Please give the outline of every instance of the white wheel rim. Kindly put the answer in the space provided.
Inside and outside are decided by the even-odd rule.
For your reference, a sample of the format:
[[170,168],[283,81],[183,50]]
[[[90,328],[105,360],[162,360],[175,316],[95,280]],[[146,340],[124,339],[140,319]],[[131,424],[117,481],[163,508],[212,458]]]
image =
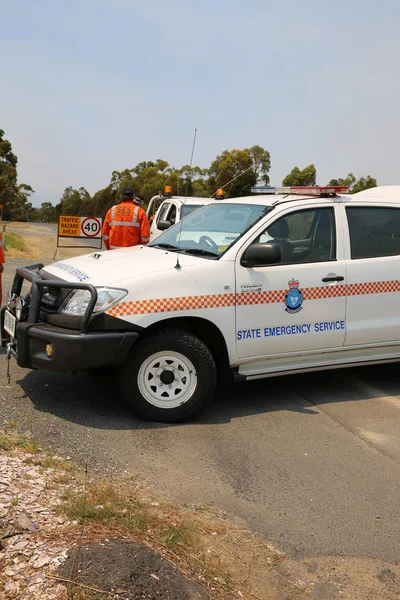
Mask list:
[[154,353],[143,362],[139,370],[137,379],[140,392],[147,402],[158,408],[169,409],[176,408],[189,401],[194,394],[197,384],[197,372],[192,362],[186,357],[179,353],[170,351]]

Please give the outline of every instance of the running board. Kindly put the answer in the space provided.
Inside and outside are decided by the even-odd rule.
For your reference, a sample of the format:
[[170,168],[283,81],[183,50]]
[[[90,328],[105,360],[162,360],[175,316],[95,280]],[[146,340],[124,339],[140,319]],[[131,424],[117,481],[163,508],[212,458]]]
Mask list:
[[359,358],[353,357],[344,358],[343,356],[333,361],[322,361],[318,363],[309,361],[299,361],[296,367],[291,360],[292,365],[277,365],[278,361],[274,361],[274,367],[263,370],[256,371],[252,365],[246,364],[233,370],[233,380],[237,382],[288,375],[311,372],[355,367],[400,362],[400,353],[396,356],[393,352],[384,354],[380,356]]

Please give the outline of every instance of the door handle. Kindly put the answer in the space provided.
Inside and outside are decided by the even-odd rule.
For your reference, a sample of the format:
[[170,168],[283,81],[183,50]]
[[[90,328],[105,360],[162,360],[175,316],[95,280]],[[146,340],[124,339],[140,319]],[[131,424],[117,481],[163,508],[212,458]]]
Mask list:
[[339,276],[333,275],[331,276],[327,276],[323,278],[322,279],[323,282],[343,281],[344,277],[343,276]]

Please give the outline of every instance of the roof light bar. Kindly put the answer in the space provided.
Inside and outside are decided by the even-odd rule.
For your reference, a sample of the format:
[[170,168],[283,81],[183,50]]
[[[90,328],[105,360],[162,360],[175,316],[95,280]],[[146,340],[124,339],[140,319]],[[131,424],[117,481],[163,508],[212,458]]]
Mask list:
[[271,186],[253,186],[255,187],[251,187],[251,193],[260,194],[275,194],[276,192],[276,188]]
[[285,187],[279,187],[275,188],[275,194],[292,194],[320,196],[329,195],[343,194],[348,192],[350,186],[289,186]]

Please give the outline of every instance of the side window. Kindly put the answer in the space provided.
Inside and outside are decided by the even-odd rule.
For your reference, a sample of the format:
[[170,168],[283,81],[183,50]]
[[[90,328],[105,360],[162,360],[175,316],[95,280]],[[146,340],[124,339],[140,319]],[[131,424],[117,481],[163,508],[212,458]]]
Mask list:
[[164,221],[167,220],[167,214],[171,204],[170,202],[166,202],[161,206],[157,219],[157,225],[160,221]]
[[351,249],[351,259],[357,259],[400,255],[400,209],[395,208],[375,207],[367,207],[346,207],[346,212],[349,230]]
[[176,221],[176,205],[174,204],[172,204],[169,212],[167,218],[167,220],[171,221],[174,224]]
[[256,239],[254,243],[263,243],[272,242],[278,245],[281,251],[281,264],[308,263],[330,261],[336,260],[336,234],[333,208],[317,208],[296,211],[278,219],[272,224]]

